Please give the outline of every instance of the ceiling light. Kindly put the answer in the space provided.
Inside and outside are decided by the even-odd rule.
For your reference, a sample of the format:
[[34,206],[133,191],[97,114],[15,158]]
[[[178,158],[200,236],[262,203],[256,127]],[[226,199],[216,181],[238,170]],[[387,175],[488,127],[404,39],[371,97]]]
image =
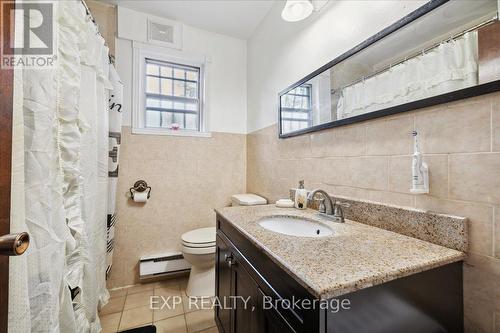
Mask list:
[[312,3],[308,0],[287,0],[284,8],[281,14],[282,19],[289,22],[294,22],[302,20],[306,18],[311,14],[314,9]]

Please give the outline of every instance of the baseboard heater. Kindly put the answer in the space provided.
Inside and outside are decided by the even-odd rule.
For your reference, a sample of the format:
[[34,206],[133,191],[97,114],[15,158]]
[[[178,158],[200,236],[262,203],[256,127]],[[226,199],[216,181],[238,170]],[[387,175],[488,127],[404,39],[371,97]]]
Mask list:
[[191,266],[183,257],[182,252],[170,252],[161,254],[149,256],[145,256],[140,258],[139,266],[140,279],[147,279],[155,277],[165,276],[188,272],[190,271]]

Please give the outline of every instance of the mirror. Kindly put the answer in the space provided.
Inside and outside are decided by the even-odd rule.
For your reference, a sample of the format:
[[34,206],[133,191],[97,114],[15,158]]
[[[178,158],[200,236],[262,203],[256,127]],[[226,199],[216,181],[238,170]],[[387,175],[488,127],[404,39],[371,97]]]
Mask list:
[[498,20],[497,0],[458,1],[435,0],[430,2],[286,89],[279,94],[280,137],[283,138],[420,108],[500,90],[500,24]]

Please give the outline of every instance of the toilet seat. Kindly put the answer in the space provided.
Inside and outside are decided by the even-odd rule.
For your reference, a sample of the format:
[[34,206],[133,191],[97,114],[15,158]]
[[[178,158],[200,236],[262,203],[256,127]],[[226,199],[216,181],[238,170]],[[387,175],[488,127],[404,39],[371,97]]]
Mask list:
[[216,250],[216,246],[206,247],[193,247],[185,246],[183,243],[182,248],[182,252],[188,254],[202,255],[203,254],[214,254]]
[[210,227],[206,228],[201,228],[190,231],[186,233],[181,236],[183,252],[194,254],[204,254],[215,253],[216,237],[216,231],[215,227]]

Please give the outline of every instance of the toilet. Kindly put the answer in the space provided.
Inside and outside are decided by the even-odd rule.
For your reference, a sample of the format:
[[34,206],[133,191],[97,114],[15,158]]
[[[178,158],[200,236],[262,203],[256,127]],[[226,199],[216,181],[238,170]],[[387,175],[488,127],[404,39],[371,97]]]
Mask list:
[[[186,292],[187,296],[194,297],[215,296],[215,263],[216,241],[216,227],[209,227],[192,230],[181,235],[183,258],[191,264],[191,269]],[[232,206],[250,206],[267,204],[267,200],[254,194],[239,194],[231,196]]]
[[215,227],[207,227],[193,230],[185,233],[181,236],[182,244],[182,250],[185,260],[191,264],[191,270],[186,291],[186,295],[194,297],[215,296],[215,269],[216,231]]

